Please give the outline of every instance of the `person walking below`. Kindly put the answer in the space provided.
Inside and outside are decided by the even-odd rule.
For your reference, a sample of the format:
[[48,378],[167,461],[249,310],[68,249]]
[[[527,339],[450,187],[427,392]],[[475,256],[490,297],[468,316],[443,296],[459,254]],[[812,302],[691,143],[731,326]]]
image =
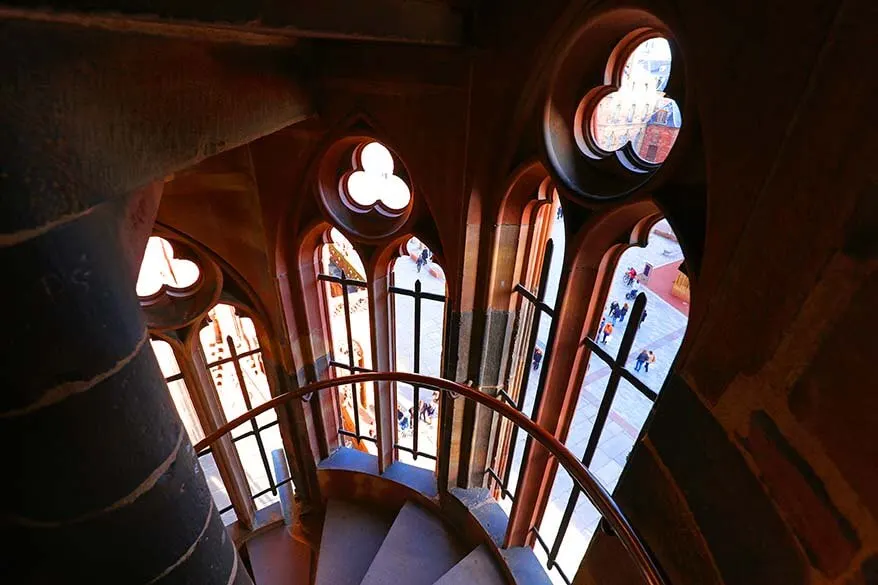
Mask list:
[[629,309],[629,307],[628,303],[625,303],[619,312],[619,320],[620,322],[624,321],[624,319]]
[[654,364],[656,362],[656,358],[655,354],[651,351],[648,351],[648,358],[644,366],[645,371],[648,372],[649,370],[649,366],[650,364]]
[[615,315],[619,308],[619,303],[615,300],[610,304],[609,309],[608,316],[612,317]]
[[637,355],[636,360],[635,371],[640,371],[644,364],[647,360],[648,362],[649,356],[646,350],[643,350]]
[[532,364],[532,368],[534,371],[538,369],[541,363],[543,356],[543,351],[539,347],[535,347],[533,355]]
[[606,344],[613,331],[613,323],[607,322],[603,330],[603,335],[601,343]]
[[644,308],[640,321],[640,324],[643,324],[647,316],[647,312]]
[[606,317],[602,317],[600,324],[596,332],[595,337],[595,341],[598,341],[603,330],[606,322]]
[[420,272],[422,267],[428,264],[429,258],[430,253],[428,248],[424,247],[417,261],[417,272]]

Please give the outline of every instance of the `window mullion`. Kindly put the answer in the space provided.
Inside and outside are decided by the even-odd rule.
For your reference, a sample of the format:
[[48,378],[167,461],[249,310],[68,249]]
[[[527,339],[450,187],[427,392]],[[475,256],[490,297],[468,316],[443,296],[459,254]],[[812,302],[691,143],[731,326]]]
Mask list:
[[[228,433],[212,445],[212,451],[230,500],[236,513],[238,520],[245,528],[250,529],[254,526],[255,512],[255,505],[250,496],[249,484],[239,456],[230,435]],[[195,332],[194,346],[185,360],[186,368],[190,373],[190,379],[186,379],[192,392],[197,395],[202,406],[199,410],[202,425],[206,432],[212,432],[224,424],[226,419],[220,399],[207,366],[207,362]],[[181,370],[185,366],[181,362]]]

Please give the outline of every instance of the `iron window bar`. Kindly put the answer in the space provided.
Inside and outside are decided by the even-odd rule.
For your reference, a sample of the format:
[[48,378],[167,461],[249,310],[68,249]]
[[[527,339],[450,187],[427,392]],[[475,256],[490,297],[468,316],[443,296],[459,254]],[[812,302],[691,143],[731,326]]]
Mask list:
[[498,388],[498,397],[504,400],[511,405],[515,406],[518,403],[502,388]]
[[[612,358],[607,352],[598,347],[597,355],[611,367],[611,373],[602,399],[584,452],[580,460],[584,467],[589,468],[592,461],[618,389],[623,373],[627,371],[625,367],[639,327],[641,318],[646,306],[647,299],[644,293],[639,293],[635,300],[628,323],[625,329],[616,358]],[[551,549],[547,550],[547,565],[549,569],[555,564],[563,541],[574,513],[580,492],[579,488],[574,484],[565,508]],[[635,387],[654,402],[657,395],[646,387],[643,383],[637,380],[640,385]],[[594,343],[590,338],[585,341],[590,348]]]
[[[243,358],[238,355],[234,345],[234,340],[230,334],[226,339],[230,354],[229,361],[233,364],[246,408],[249,412],[253,408],[240,362]],[[252,432],[251,430],[252,435],[255,439],[263,466],[266,475],[270,484],[273,483],[271,468],[262,438],[260,432],[260,428],[255,418],[250,420]],[[272,494],[277,495],[277,488],[271,488]],[[240,436],[234,440],[240,440]],[[248,353],[255,355],[252,351]]]
[[286,484],[291,483],[293,479],[292,477],[288,477],[288,478],[272,484],[267,488],[257,493],[252,495],[251,498],[254,501],[260,497],[270,492],[276,495],[276,490]]
[[[416,279],[414,285],[414,291],[393,286],[389,286],[389,293],[406,296],[413,298],[414,304],[414,340],[413,373],[420,374],[420,353],[422,301],[425,300],[446,303],[446,296],[423,291],[420,279]],[[411,453],[414,460],[421,456],[435,461],[437,457],[419,451],[420,395],[420,386],[415,384],[411,386],[413,390],[412,421],[412,447],[410,448],[400,445],[398,441],[393,444],[395,448]]]
[[[403,372],[374,372],[359,374],[316,382],[281,394],[220,427],[194,446],[199,451],[211,445],[237,427],[265,412],[310,393],[346,385],[373,382],[401,382],[419,385],[462,397],[483,406],[509,420],[549,452],[569,474],[578,488],[585,494],[602,516],[609,532],[616,537],[631,557],[643,578],[645,585],[667,585],[666,579],[649,550],[608,492],[575,455],[554,436],[509,404],[477,389],[444,379]],[[441,461],[449,457],[450,437],[443,435]]]
[[[520,412],[524,410],[531,370],[530,365],[536,346],[542,314],[546,314],[550,319],[554,319],[554,309],[545,302],[550,268],[554,250],[554,242],[550,237],[547,241],[540,273],[537,295],[535,295],[520,283],[517,283],[513,290],[521,295],[523,299],[532,304],[534,308],[534,313],[527,343],[527,350],[524,354],[528,359],[527,365],[522,373],[517,400],[503,390],[501,395],[515,408]],[[510,437],[502,476],[490,465],[488,469],[489,484],[492,478],[499,485],[502,499],[508,496],[513,503],[515,498],[509,489],[509,481],[512,469],[518,434],[518,427],[513,425]],[[542,367],[540,373],[532,412],[537,412],[541,403],[547,371],[547,367]],[[542,364],[548,363],[556,329],[551,325],[545,349],[543,353]],[[529,451],[529,443],[526,441],[523,462]]]
[[554,568],[567,585],[572,585],[572,581],[566,574],[558,562],[550,557],[550,549],[544,539],[535,526],[531,526],[530,530],[534,535],[536,541],[548,556],[547,564],[547,570],[551,571]]
[[[215,361],[207,364],[208,369],[228,363],[232,362],[235,358],[231,357],[222,358]],[[257,348],[241,353],[237,354],[237,359],[241,359],[252,356],[258,354],[262,351],[258,346]],[[178,375],[182,378],[182,373]]]
[[489,467],[486,471],[486,474],[497,483],[501,491],[502,496],[509,497],[510,501],[514,501],[514,494],[508,490],[501,478],[497,474],[493,469]]
[[[334,360],[330,360],[330,367],[346,370],[353,374],[369,372],[374,370],[357,366],[354,361],[354,347],[352,335],[351,314],[349,294],[349,287],[355,287],[368,290],[368,283],[360,280],[348,278],[346,274],[342,269],[340,277],[324,274],[318,274],[317,278],[320,281],[338,284],[341,288],[345,321],[346,341],[348,352],[348,364]],[[351,385],[351,406],[354,422],[354,432],[352,433],[344,428],[343,420],[339,420],[338,436],[352,438],[359,442],[366,440],[377,444],[377,439],[363,434],[361,430],[359,407],[354,387]],[[340,410],[344,408],[343,400],[341,400],[341,386],[337,389],[339,393]]]

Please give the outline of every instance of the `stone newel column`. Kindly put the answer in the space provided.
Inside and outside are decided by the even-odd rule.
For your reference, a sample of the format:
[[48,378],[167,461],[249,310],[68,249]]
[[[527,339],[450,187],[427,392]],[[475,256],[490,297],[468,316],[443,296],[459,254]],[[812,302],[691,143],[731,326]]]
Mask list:
[[134,288],[131,265],[141,252],[131,247],[149,231],[149,225],[131,225],[124,196],[212,154],[244,143],[311,115],[309,101],[297,81],[289,51],[281,47],[240,45],[95,29],[83,26],[4,20],[0,46],[10,57],[0,62],[0,328],[0,536],[5,544],[0,559],[0,581],[7,583],[182,583],[227,585],[251,583],[216,510],[191,445],[176,412],[151,349]]
[[250,580],[218,515],[190,442],[171,400],[150,345],[119,236],[117,205],[103,203],[76,214],[54,218],[39,227],[0,234],[0,262],[4,276],[4,322],[1,346],[3,361],[0,401],[0,436],[4,452],[4,494],[0,505],[14,534],[28,537],[35,561],[58,582],[250,584]]

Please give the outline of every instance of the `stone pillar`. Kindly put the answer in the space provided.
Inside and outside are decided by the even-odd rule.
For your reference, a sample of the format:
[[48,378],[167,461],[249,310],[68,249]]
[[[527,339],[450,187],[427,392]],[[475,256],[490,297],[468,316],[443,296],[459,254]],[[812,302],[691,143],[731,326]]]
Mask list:
[[[251,584],[217,511],[190,443],[168,393],[149,341],[119,235],[120,207],[107,201],[71,214],[57,211],[35,228],[7,216],[0,233],[0,262],[4,276],[2,340],[0,344],[2,387],[0,395],[0,440],[4,446],[2,513],[27,562],[18,571],[38,569],[41,579],[52,582]],[[24,574],[18,582],[40,581]]]
[[[229,585],[251,583],[221,522],[151,350],[135,291],[131,268],[140,252],[136,243],[148,235],[163,178],[206,157],[247,142],[309,116],[308,95],[299,86],[288,48],[160,36],[68,24],[5,19],[0,47],[12,56],[0,63],[0,290],[0,470],[0,530],[7,548],[0,557],[0,581],[19,583],[188,583]],[[137,191],[144,204],[126,195]],[[25,575],[6,579],[14,571]]]

